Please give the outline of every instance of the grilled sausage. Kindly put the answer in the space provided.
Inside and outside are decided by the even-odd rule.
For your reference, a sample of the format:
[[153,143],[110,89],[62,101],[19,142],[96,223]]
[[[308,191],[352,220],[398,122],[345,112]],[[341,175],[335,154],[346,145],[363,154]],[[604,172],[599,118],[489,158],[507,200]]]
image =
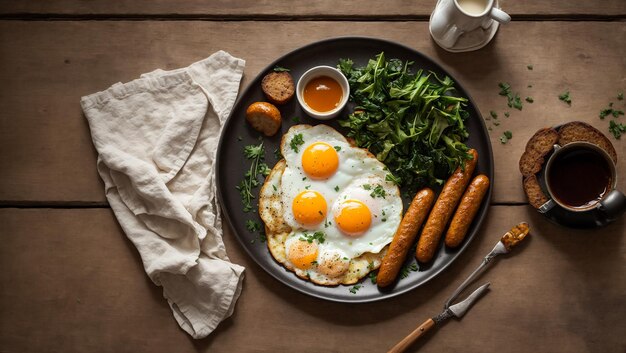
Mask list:
[[382,261],[377,277],[377,283],[379,287],[384,287],[390,285],[396,278],[410,248],[435,199],[435,194],[430,188],[424,188],[416,194],[402,220],[394,236],[388,251]]
[[442,234],[468,183],[477,163],[478,155],[476,150],[470,149],[469,153],[474,157],[470,160],[466,161],[464,168],[458,167],[452,175],[447,180],[432,210],[429,215],[421,235],[419,239],[416,251],[416,256],[417,260],[423,263],[429,262],[433,257]]
[[490,182],[488,177],[484,175],[477,175],[472,181],[463,195],[449,226],[445,238],[445,242],[446,246],[453,248],[458,246],[464,239],[468,229],[474,218],[489,187]]

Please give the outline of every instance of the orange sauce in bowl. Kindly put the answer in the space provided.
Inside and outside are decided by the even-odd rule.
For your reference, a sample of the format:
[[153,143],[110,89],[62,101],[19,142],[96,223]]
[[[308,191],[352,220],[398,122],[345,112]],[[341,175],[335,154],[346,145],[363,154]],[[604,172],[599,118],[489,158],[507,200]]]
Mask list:
[[336,108],[341,102],[343,95],[343,91],[339,83],[329,76],[320,76],[315,78],[314,78],[307,83],[304,89],[303,98],[306,104],[312,109],[319,112],[327,112]]

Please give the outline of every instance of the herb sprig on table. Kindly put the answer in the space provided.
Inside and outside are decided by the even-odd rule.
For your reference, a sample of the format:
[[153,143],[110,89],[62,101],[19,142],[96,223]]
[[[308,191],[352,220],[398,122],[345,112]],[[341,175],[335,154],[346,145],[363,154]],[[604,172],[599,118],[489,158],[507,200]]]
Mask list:
[[242,200],[244,213],[252,210],[251,202],[254,197],[251,190],[259,185],[258,175],[268,176],[270,169],[267,164],[263,162],[265,151],[263,143],[262,141],[259,145],[248,145],[244,147],[244,155],[247,159],[252,160],[249,170],[246,172],[245,177],[236,188],[239,190]]
[[421,69],[414,73],[410,72],[413,62],[404,62],[398,59],[386,59],[384,53],[380,53],[364,67],[355,67],[351,59],[340,59],[338,67],[348,79],[351,90],[351,98],[356,105],[354,113],[339,121],[340,125],[347,129],[347,135],[355,139],[358,146],[367,148],[381,161],[385,163],[393,175],[392,179],[401,185],[414,189],[426,185],[442,184],[456,167],[463,161],[472,158],[468,153],[468,148],[463,142],[469,136],[464,122],[469,115],[465,109],[468,99],[451,95],[455,92],[454,83],[448,76],[441,78],[431,72],[425,72]]

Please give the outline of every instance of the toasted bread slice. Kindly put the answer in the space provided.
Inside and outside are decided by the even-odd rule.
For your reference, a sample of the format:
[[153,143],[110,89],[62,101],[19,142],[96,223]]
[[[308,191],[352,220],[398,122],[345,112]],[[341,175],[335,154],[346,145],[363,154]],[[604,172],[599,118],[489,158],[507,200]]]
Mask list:
[[559,128],[559,145],[563,146],[572,142],[583,141],[595,144],[607,152],[615,163],[617,162],[617,155],[616,151],[608,138],[598,130],[585,122],[575,121],[573,122],[567,123]]
[[528,142],[526,146],[525,151],[522,155],[519,162],[519,167],[520,171],[524,177],[534,175],[540,171],[545,161],[545,156],[552,150],[553,146],[559,140],[559,135],[557,131],[551,128],[543,128],[535,133]]
[[287,72],[271,72],[264,77],[261,84],[262,90],[270,102],[281,105],[286,103],[291,100],[295,92],[295,85],[291,74]]
[[524,191],[530,203],[534,208],[539,209],[542,205],[548,201],[548,199],[542,190],[536,175],[530,175],[532,176],[525,177],[523,181],[523,185]]

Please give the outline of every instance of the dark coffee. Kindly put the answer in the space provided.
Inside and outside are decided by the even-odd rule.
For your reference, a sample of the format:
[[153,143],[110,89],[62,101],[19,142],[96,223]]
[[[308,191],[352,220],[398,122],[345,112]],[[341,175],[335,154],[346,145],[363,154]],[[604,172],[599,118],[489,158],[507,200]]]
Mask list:
[[605,195],[610,189],[612,176],[610,167],[606,159],[600,153],[588,148],[578,148],[563,153],[557,156],[551,165],[547,179],[554,197],[563,204],[569,205],[571,207],[584,208],[593,205]]

